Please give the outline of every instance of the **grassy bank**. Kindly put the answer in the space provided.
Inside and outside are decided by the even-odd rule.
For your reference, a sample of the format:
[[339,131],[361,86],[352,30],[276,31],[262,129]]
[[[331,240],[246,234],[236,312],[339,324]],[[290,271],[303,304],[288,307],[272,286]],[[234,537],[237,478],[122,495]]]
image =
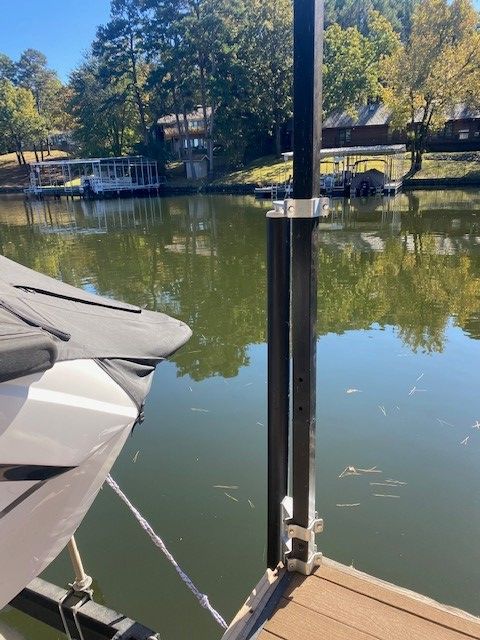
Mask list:
[[[29,165],[18,165],[17,158],[15,153],[0,155],[0,188],[26,188],[29,184]],[[69,156],[65,152],[57,150],[52,150],[51,155],[44,158],[47,160]],[[24,154],[27,163],[35,162],[36,160],[34,152],[25,151]]]
[[[480,151],[473,152],[437,153],[429,153],[425,154],[422,170],[415,174],[415,179],[423,179],[480,178]],[[214,183],[229,184],[247,184],[266,185],[275,182],[283,182],[293,171],[292,160],[286,163],[282,160],[278,160],[273,156],[266,156],[256,160],[239,170],[231,172],[217,179]],[[405,160],[405,171],[409,166],[409,153]]]
[[425,154],[421,171],[417,172],[413,177],[416,179],[435,179],[466,178],[470,179],[475,178],[480,178],[480,151],[472,151],[474,152],[434,153],[429,153]]

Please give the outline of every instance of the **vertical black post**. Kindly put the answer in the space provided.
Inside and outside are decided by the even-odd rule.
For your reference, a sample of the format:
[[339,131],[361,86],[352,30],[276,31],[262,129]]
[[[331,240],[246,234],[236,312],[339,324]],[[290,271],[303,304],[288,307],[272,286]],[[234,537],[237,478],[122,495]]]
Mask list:
[[[316,412],[316,337],[317,291],[316,256],[314,240],[318,219],[314,213],[315,209],[313,198],[318,198],[320,194],[320,167],[322,86],[323,0],[294,0],[294,186],[295,214],[292,220],[292,281],[291,304],[291,330],[293,370],[292,399],[292,471],[293,523],[306,530],[315,518],[315,434]],[[291,558],[306,563],[314,552],[309,542],[293,537]]]
[[267,217],[268,307],[268,504],[267,525],[268,529],[267,566],[273,570],[282,559],[281,532],[282,528],[281,503],[288,492],[288,446],[289,424],[289,322],[290,300],[290,220],[286,218]]
[[323,0],[294,0],[294,72],[293,161],[294,199],[308,199],[319,196],[320,188],[320,167],[322,95],[323,19]]

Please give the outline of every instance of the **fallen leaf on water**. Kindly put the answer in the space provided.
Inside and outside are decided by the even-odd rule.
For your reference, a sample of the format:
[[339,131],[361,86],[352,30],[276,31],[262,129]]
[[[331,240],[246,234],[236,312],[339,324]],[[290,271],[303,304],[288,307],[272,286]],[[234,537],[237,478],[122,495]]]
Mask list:
[[138,450],[133,457],[132,460],[133,463],[136,463],[138,456],[140,452],[139,450]]

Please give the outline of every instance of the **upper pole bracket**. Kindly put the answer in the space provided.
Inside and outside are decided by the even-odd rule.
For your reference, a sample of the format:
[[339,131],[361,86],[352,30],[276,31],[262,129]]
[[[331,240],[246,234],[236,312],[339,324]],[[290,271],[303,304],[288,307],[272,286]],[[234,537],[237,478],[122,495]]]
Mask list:
[[274,209],[267,212],[267,217],[272,218],[310,219],[322,217],[327,217],[329,214],[330,206],[328,197],[318,197],[320,198],[302,199],[288,199],[281,201],[273,201]]

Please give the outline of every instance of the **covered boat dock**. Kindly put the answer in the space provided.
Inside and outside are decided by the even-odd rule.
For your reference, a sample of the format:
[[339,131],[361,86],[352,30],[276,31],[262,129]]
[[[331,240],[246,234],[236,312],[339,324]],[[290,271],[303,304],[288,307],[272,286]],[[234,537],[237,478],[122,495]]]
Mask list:
[[[391,195],[397,193],[401,188],[403,180],[406,146],[402,144],[383,145],[331,148],[321,149],[320,157],[321,191],[327,195],[352,197],[379,194]],[[293,158],[293,151],[282,153],[285,163]]]
[[32,163],[30,174],[30,185],[25,191],[26,195],[76,195],[88,197],[99,197],[123,193],[148,192],[156,190],[164,183],[164,179],[159,176],[158,167],[156,161],[140,156],[125,156],[121,157],[95,158],[91,159],[65,159]]

